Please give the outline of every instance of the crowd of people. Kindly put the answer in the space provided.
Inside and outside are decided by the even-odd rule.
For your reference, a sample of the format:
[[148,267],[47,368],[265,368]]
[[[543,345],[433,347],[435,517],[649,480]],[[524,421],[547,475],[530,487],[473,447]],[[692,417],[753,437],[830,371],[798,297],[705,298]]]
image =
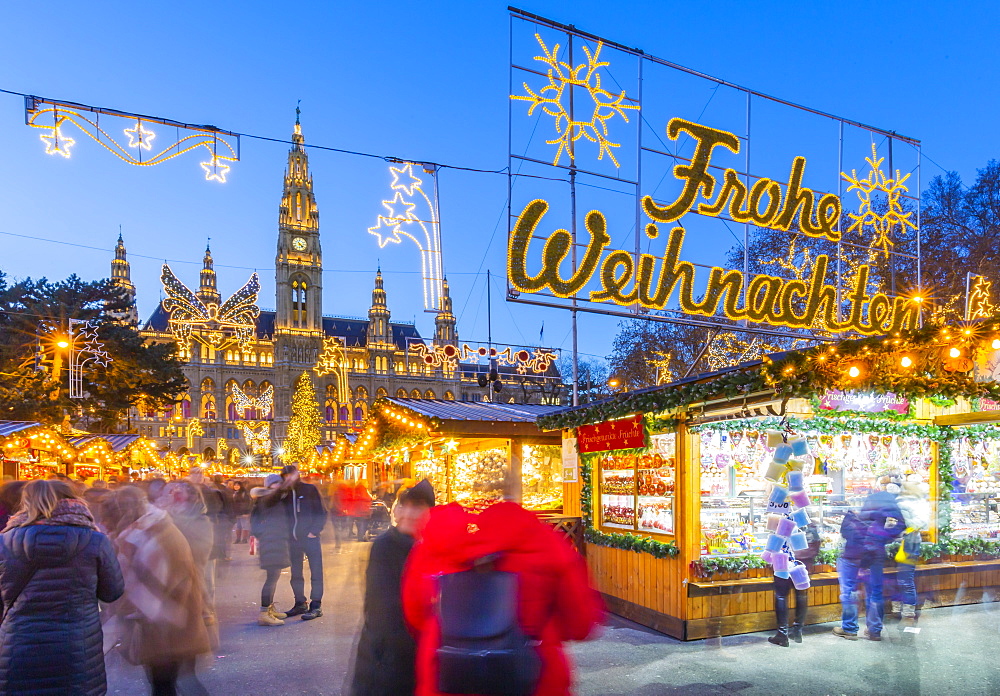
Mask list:
[[[0,581],[5,613],[0,628],[0,694],[102,694],[106,692],[105,655],[117,650],[125,661],[143,668],[152,694],[200,693],[208,693],[197,677],[197,660],[218,647],[219,633],[215,609],[216,566],[229,560],[232,544],[249,544],[264,574],[257,624],[280,627],[292,616],[308,621],[323,617],[323,552],[320,536],[330,521],[337,553],[347,539],[373,540],[366,577],[363,622],[348,688],[355,695],[455,693],[456,683],[468,689],[486,680],[524,694],[569,694],[570,670],[560,643],[587,638],[601,621],[604,607],[588,581],[585,564],[570,544],[519,504],[501,501],[475,516],[456,504],[435,507],[435,494],[428,481],[383,487],[370,495],[366,482],[337,480],[325,488],[303,480],[294,465],[256,481],[226,480],[193,467],[184,478],[81,483],[64,477],[27,482],[9,481],[0,486]],[[289,569],[294,605],[282,612],[274,604],[275,592],[283,569]]]

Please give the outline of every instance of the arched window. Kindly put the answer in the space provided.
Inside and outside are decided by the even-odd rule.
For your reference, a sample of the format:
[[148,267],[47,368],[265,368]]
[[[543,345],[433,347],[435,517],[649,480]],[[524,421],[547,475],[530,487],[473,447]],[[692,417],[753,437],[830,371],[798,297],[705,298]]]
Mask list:
[[365,416],[365,410],[363,404],[358,403],[355,407],[354,410],[354,419],[359,422],[363,421]]
[[345,404],[340,406],[339,412],[340,416],[340,420],[343,424],[350,420],[350,412],[348,406]]
[[386,389],[382,387],[379,387],[376,392],[376,399],[386,398],[389,395]]
[[189,397],[185,397],[180,405],[180,413],[182,418],[187,419],[191,418],[191,402]]
[[418,399],[422,398],[421,397],[421,393],[418,389],[414,389],[411,393],[411,398]]
[[292,320],[293,326],[300,327],[305,326],[306,322],[307,282],[303,277],[292,281],[291,286]]
[[447,400],[454,400],[454,396],[452,392],[450,391],[446,391],[444,395],[444,399]]
[[337,410],[336,403],[328,400],[325,407],[325,418],[326,422],[335,422]]
[[427,390],[424,395],[425,400],[426,399],[436,399],[436,397],[433,391],[431,390]]
[[397,390],[396,397],[399,398],[405,398],[407,397],[407,393],[405,389],[401,388]]
[[201,393],[201,402],[200,417],[210,420],[216,420],[217,414],[214,381],[210,378],[203,379],[200,387]]

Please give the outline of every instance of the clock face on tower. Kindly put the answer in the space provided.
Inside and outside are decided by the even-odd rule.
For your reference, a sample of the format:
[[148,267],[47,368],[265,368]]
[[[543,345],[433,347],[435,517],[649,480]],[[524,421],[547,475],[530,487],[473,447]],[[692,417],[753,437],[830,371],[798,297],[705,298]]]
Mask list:
[[292,245],[295,250],[300,251],[304,251],[307,247],[307,243],[305,239],[301,237],[295,237],[292,241]]

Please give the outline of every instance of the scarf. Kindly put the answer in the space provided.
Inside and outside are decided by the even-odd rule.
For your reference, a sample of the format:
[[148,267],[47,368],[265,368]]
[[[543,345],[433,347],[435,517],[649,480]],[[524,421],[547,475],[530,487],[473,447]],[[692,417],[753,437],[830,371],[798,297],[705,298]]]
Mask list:
[[[50,517],[36,520],[30,525],[61,525],[78,526],[96,530],[97,528],[92,513],[84,501],[76,499],[63,499],[58,502]],[[12,515],[3,531],[7,531],[17,527],[26,526],[27,514],[22,510]]]

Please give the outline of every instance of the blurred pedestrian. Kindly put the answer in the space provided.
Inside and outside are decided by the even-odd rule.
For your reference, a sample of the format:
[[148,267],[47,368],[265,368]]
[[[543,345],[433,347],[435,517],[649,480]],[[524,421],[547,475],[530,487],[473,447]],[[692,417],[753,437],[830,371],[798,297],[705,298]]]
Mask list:
[[[512,677],[535,673],[533,694],[537,696],[568,696],[572,680],[562,641],[586,639],[599,624],[604,613],[599,595],[590,587],[583,559],[570,544],[531,512],[513,502],[499,502],[475,516],[454,503],[433,508],[420,541],[412,551],[404,574],[402,592],[405,617],[417,636],[417,693],[423,696],[460,692],[454,688],[481,688],[475,694],[489,691],[482,682],[491,679],[494,686]],[[449,641],[445,654],[455,658],[442,663],[440,650],[450,635],[466,640],[466,647],[479,643],[466,629],[487,620],[510,630],[505,634],[519,645],[517,667],[499,675],[487,665],[487,651],[456,649]],[[514,627],[506,624],[514,616]]]
[[236,544],[244,544],[248,543],[250,534],[249,523],[249,518],[252,502],[246,483],[240,480],[234,480],[231,482],[233,491],[232,497],[233,513],[235,520],[235,524],[234,531]]
[[349,520],[346,537],[350,538],[351,534],[356,530],[358,541],[365,541],[367,533],[368,524],[371,514],[372,497],[367,488],[367,481],[361,479],[350,489],[348,503]]
[[21,504],[21,495],[26,482],[13,480],[4,482],[0,487],[0,529],[5,528],[9,519],[19,508]]
[[11,516],[0,539],[0,587],[5,611],[0,628],[0,693],[6,695],[61,696],[68,694],[103,696],[107,689],[98,600],[113,603],[124,593],[123,577],[109,539],[98,531],[88,507],[62,482],[37,480],[24,486],[21,510]]
[[[927,494],[927,484],[919,482],[904,482],[901,487],[901,493],[897,500],[906,528],[904,532],[901,551],[896,557],[896,581],[899,593],[900,611],[903,628],[915,625],[918,598],[915,581],[915,568],[920,559],[919,551],[922,540],[921,532],[930,527],[931,510]],[[907,552],[914,549],[916,553]]]
[[218,647],[218,629],[215,610],[214,597],[208,595],[207,588],[209,580],[208,576],[214,536],[213,526],[206,513],[206,508],[200,488],[187,481],[167,482],[156,502],[157,506],[167,511],[175,525],[188,543],[196,570],[202,576],[203,604],[205,615],[205,623],[208,628],[210,640],[213,647]]
[[206,507],[206,514],[212,523],[213,535],[213,544],[206,570],[206,592],[214,604],[216,577],[216,565],[218,560],[225,558],[224,541],[221,535],[228,533],[223,522],[225,518],[225,502],[220,491],[207,483],[205,476],[201,467],[191,467],[186,480],[197,487],[201,493]]
[[233,491],[224,484],[222,475],[216,474],[209,485],[219,492],[222,508],[216,520],[216,544],[222,546],[219,550],[221,559],[226,562],[231,561],[231,546],[236,516],[233,507]]
[[[290,523],[290,537],[289,541],[291,572],[290,580],[295,602],[292,608],[285,613],[289,617],[301,615],[302,620],[311,620],[323,616],[321,605],[324,591],[323,574],[323,561],[320,534],[326,523],[326,512],[320,493],[314,485],[302,481],[296,466],[288,465],[283,468],[281,475],[291,494],[283,500]],[[304,559],[308,560],[310,572],[310,587],[309,604],[306,603],[304,569]]]
[[334,535],[336,552],[340,554],[342,537],[346,534],[345,525],[349,519],[346,507],[351,495],[347,492],[347,485],[342,476],[338,475],[328,488],[328,500],[329,512]]
[[401,594],[401,581],[406,561],[416,540],[422,532],[434,503],[434,491],[426,479],[401,494],[394,509],[395,525],[374,540],[368,562],[364,602],[363,625],[358,644],[351,689],[352,696],[391,696],[414,693],[416,686],[415,666],[416,658],[416,643],[405,625]]
[[126,486],[116,491],[112,504],[116,509],[117,522],[113,535],[125,581],[125,595],[115,607],[107,629],[117,631],[117,641],[124,658],[131,663],[143,666],[154,696],[172,696],[177,693],[178,679],[185,680],[185,693],[208,694],[195,675],[197,657],[210,652],[209,636],[204,620],[202,577],[195,566],[189,544],[166,511],[150,504],[145,493],[136,487]]
[[256,538],[258,562],[266,574],[265,581],[261,591],[261,607],[257,624],[264,626],[283,625],[286,614],[277,611],[274,606],[274,595],[282,569],[290,567],[290,526],[289,518],[281,502],[291,494],[288,488],[292,485],[277,474],[269,474],[264,480],[264,486],[255,488],[250,491],[253,502],[250,518],[251,534]]
[[859,514],[849,510],[842,522],[841,531],[845,544],[837,563],[842,609],[841,626],[833,628],[833,633],[848,640],[858,640],[858,604],[857,589],[860,584],[866,584],[866,638],[880,642],[884,615],[883,588],[883,571],[886,560],[885,546],[899,536],[906,527],[897,500],[898,485],[884,477],[880,482],[882,489],[874,492],[866,498]]

